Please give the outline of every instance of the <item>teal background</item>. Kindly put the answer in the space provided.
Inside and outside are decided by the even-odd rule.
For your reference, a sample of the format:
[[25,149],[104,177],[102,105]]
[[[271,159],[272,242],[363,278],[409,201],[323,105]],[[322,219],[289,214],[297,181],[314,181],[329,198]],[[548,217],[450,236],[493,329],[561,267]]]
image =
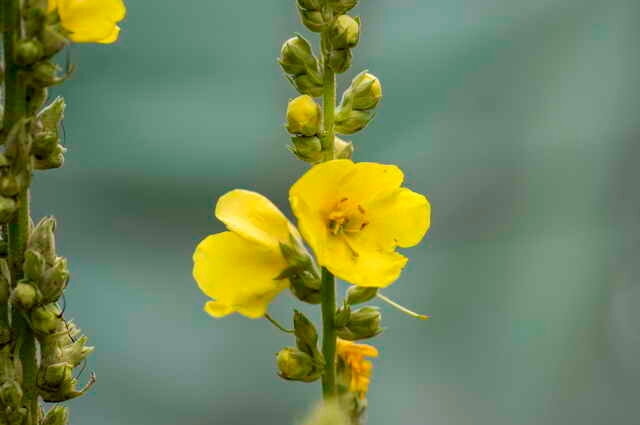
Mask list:
[[[640,71],[640,3],[635,0],[364,0],[356,10],[366,25],[351,69],[340,78],[340,90],[365,67],[382,79],[385,97],[373,124],[350,139],[357,145],[356,160],[399,164],[410,188],[428,195],[433,207],[433,226],[422,245],[405,251],[411,260],[402,278],[384,293],[412,308],[434,315],[432,321],[419,322],[381,304],[387,331],[373,342],[381,351],[370,392],[370,424],[473,425],[640,424],[638,397],[640,338],[637,311],[639,303],[640,179]],[[37,174],[33,194],[34,216],[52,214],[59,218],[59,251],[69,258],[73,277],[67,297],[67,317],[76,319],[98,349],[88,364],[98,375],[98,386],[83,399],[71,402],[73,424],[112,425],[295,424],[319,396],[319,386],[285,382],[275,375],[274,353],[292,341],[264,321],[233,317],[215,321],[200,311],[205,300],[191,277],[191,253],[199,240],[224,228],[211,215],[216,198],[232,188],[253,189],[268,196],[288,214],[287,189],[307,168],[286,152],[287,136],[282,126],[287,100],[296,95],[275,64],[281,43],[297,31],[316,41],[297,21],[293,1],[130,0],[121,38],[116,45],[75,45],[69,58],[80,67],[73,79],[55,92],[67,97],[66,142],[69,151],[64,169]],[[286,293],[271,307],[272,314],[284,322],[299,303]]]

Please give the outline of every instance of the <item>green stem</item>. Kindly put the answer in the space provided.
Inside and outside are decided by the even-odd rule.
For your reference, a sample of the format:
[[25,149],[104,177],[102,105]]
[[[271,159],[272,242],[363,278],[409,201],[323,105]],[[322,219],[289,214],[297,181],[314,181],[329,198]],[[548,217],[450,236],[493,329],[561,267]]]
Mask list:
[[335,324],[336,300],[336,293],[334,276],[326,268],[322,268],[322,275],[321,299],[323,330],[322,352],[325,358],[325,369],[322,378],[322,382],[323,396],[325,400],[333,398],[336,394],[336,346],[337,338]]
[[[336,76],[334,71],[329,65],[329,57],[331,50],[329,39],[328,30],[324,30],[321,35],[321,41],[323,69],[323,85],[324,89],[323,96],[323,131],[321,140],[323,152],[325,153],[325,161],[334,159],[335,131],[336,88]],[[325,20],[328,22],[333,18],[331,10],[325,16]]]
[[[14,125],[26,116],[26,86],[19,67],[15,60],[15,46],[21,35],[21,0],[2,0],[2,18],[5,78],[4,84],[5,94],[3,130],[6,135]],[[22,388],[24,393],[23,402],[29,411],[25,425],[34,425],[38,422],[39,410],[36,383],[37,366],[36,351],[36,342],[32,331],[24,319],[14,309],[12,323],[15,328],[20,347],[19,354],[23,370],[23,377]],[[28,189],[24,189],[17,197],[18,208],[12,220],[8,226],[8,256],[12,279],[14,285],[23,275],[23,266],[29,228],[29,194]]]

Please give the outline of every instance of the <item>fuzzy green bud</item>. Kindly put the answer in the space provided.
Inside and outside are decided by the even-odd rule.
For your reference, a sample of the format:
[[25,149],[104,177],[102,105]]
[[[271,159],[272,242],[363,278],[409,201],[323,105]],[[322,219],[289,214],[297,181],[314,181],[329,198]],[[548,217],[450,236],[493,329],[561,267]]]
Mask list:
[[351,310],[349,305],[345,304],[339,308],[336,312],[335,317],[335,327],[340,328],[345,327],[348,323],[350,319],[351,315]]
[[321,112],[319,105],[315,102],[311,96],[306,95],[302,95],[290,101],[287,110],[287,130],[293,134],[301,134],[307,136],[312,136],[318,134],[320,127]]
[[311,163],[316,163],[323,160],[322,147],[320,139],[316,136],[307,137],[305,136],[292,137],[292,144],[287,147],[297,158],[303,161]]
[[14,175],[6,175],[1,177],[0,178],[0,195],[7,197],[12,197],[17,195],[20,190],[17,180]]
[[66,345],[62,350],[62,354],[61,358],[65,361],[73,365],[74,367],[78,365],[91,353],[95,350],[95,347],[85,345],[88,339],[86,336],[81,336],[83,337],[78,338],[74,343]]
[[297,34],[296,36],[289,39],[283,44],[278,62],[286,73],[294,75],[299,75],[311,73],[317,73],[318,67],[318,62],[316,58],[313,54],[311,46],[305,38]]
[[298,6],[304,9],[309,10],[321,10],[323,3],[327,0],[297,0]]
[[16,62],[21,65],[30,65],[35,63],[42,58],[43,52],[43,48],[40,42],[36,40],[22,40],[17,43],[16,50]]
[[55,242],[55,238],[54,233],[56,225],[56,220],[52,217],[43,217],[38,223],[33,230],[28,241],[28,248],[41,254],[45,260],[47,264],[52,265],[54,264],[56,259]]
[[38,283],[42,281],[44,277],[46,264],[43,256],[39,253],[33,250],[27,250],[25,253],[24,267],[25,278],[30,281]]
[[302,23],[312,32],[322,32],[326,25],[321,11],[317,10],[310,10],[300,7],[298,7],[299,12]]
[[373,113],[366,111],[353,110],[345,111],[340,108],[338,108],[336,116],[335,127],[336,133],[348,135],[353,134],[365,128],[374,117]]
[[381,323],[381,315],[379,311],[376,307],[363,307],[356,311],[352,312],[348,324],[344,327],[337,330],[337,333],[340,338],[348,340],[359,340],[373,337],[381,333],[383,330],[380,325]]
[[58,327],[59,323],[62,319],[56,314],[50,311],[45,307],[37,307],[30,313],[31,323],[32,327],[35,332],[42,334],[51,334],[55,332]]
[[46,61],[38,63],[34,67],[32,72],[33,84],[40,88],[52,86],[61,83],[63,80],[63,78],[58,77],[59,67],[51,62]]
[[369,110],[375,108],[382,98],[382,88],[379,79],[373,75],[365,71],[354,78],[348,91],[349,95],[352,96],[352,108],[358,110]]
[[39,300],[38,293],[36,289],[32,284],[24,282],[19,282],[13,291],[12,297],[14,304],[24,311],[30,311],[36,304]]
[[53,169],[62,167],[64,164],[64,153],[66,152],[66,148],[62,147],[61,145],[57,144],[49,155],[43,158],[35,157],[34,166],[35,169],[42,170]]
[[369,301],[377,296],[378,288],[368,287],[362,287],[353,285],[347,290],[346,295],[346,303],[350,305],[360,304]]
[[8,380],[0,386],[0,400],[5,406],[15,408],[21,406],[22,402],[23,395],[23,391],[20,385],[16,381],[12,380]]
[[323,92],[323,86],[321,82],[310,74],[305,74],[293,77],[287,76],[287,78],[297,91],[302,94],[308,95],[314,97],[318,97],[322,96]]
[[37,118],[39,125],[40,123],[45,130],[53,131],[57,132],[58,127],[64,118],[64,112],[66,108],[66,103],[62,97],[58,96],[37,115]]
[[7,223],[11,220],[17,209],[17,205],[15,200],[10,197],[0,196],[0,223]]
[[345,141],[337,137],[335,138],[334,151],[335,159],[351,159],[353,155],[354,149],[352,142]]
[[293,319],[295,335],[298,342],[298,348],[308,353],[314,352],[313,350],[309,350],[308,347],[316,347],[318,339],[318,335],[314,325],[306,316],[295,309]]
[[65,362],[62,362],[46,366],[40,371],[38,378],[38,386],[51,390],[55,390],[64,386],[69,382],[74,381],[71,365]]
[[61,406],[55,406],[49,410],[46,415],[41,425],[67,425],[69,420],[69,412],[68,408]]
[[359,18],[353,18],[348,15],[342,15],[335,19],[329,34],[331,45],[334,49],[346,49],[355,47],[358,43],[360,35],[360,22]]
[[69,44],[69,40],[61,33],[59,28],[51,25],[47,25],[43,31],[42,38],[43,52],[45,57],[50,57],[56,54],[62,50],[65,46]]
[[51,303],[57,301],[61,296],[69,281],[70,277],[66,258],[60,257],[56,259],[56,260],[54,265],[45,272],[43,278],[40,282],[39,288],[43,298],[42,303]]
[[330,52],[328,62],[333,71],[337,73],[342,73],[349,69],[351,65],[352,61],[352,54],[351,49],[335,49]]
[[57,131],[43,131],[37,133],[33,139],[32,152],[37,158],[43,159],[47,157],[52,154],[58,145],[60,141],[58,136]]
[[317,276],[308,271],[304,270],[305,271],[299,271],[294,273],[288,277],[290,284],[290,289],[293,295],[300,300],[306,303],[313,304],[319,304],[321,301],[321,295],[318,287],[320,282]]
[[297,380],[306,381],[314,369],[314,362],[311,356],[295,348],[288,347],[278,351],[277,358],[277,366],[281,377],[288,380]]
[[335,14],[337,15],[346,13],[357,5],[359,0],[329,0],[329,4],[333,9]]

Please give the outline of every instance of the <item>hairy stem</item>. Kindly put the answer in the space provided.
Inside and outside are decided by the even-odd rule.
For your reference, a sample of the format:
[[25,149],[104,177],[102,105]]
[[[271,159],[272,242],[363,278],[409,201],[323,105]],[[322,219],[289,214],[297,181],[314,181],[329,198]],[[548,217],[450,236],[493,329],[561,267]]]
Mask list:
[[[325,161],[334,159],[335,122],[336,96],[336,77],[335,73],[329,64],[329,56],[331,52],[331,48],[329,40],[328,30],[324,30],[321,35],[322,62],[323,64],[323,84],[324,88],[323,97],[323,131],[321,141],[323,151],[325,155]],[[326,15],[324,19],[328,22],[333,18],[331,10]]]
[[336,299],[335,280],[333,275],[326,268],[322,268],[322,275],[321,299],[323,330],[322,352],[325,358],[325,370],[322,379],[323,398],[326,400],[333,398],[336,394],[336,344],[337,338],[335,324]]

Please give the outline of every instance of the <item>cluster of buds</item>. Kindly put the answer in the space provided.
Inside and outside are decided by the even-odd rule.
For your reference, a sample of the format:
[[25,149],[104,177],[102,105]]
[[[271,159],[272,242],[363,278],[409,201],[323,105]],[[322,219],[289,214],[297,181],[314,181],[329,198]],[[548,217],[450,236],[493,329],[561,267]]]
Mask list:
[[335,118],[336,132],[340,134],[353,134],[365,128],[373,118],[375,114],[374,110],[382,98],[382,88],[379,79],[366,71],[364,71],[356,76],[349,87],[343,94],[340,104],[337,109]]
[[377,288],[371,288],[352,286],[347,292],[343,305],[337,310],[335,318],[335,323],[337,335],[342,339],[352,341],[370,338],[380,334],[384,330],[381,326],[381,314],[377,307],[366,306],[353,311],[351,306],[369,301],[377,295]]
[[285,42],[282,47],[280,56],[278,60],[288,79],[299,93],[317,97],[322,96],[323,84],[323,79],[318,60],[313,54],[311,46],[308,41],[300,35],[296,35]]
[[[322,117],[320,106],[315,102],[311,96],[306,95],[302,95],[289,102],[286,115],[287,119],[286,127],[288,132],[292,134],[292,144],[288,146],[289,150],[298,158],[306,162],[313,164],[320,162],[324,159],[321,139],[320,134],[320,128]],[[353,152],[353,147],[352,143],[336,137],[334,140],[334,149],[335,157],[339,159],[351,159]]]
[[19,361],[14,360],[12,344],[4,344],[0,350],[0,424],[21,425],[27,415],[27,410],[23,404],[23,391],[20,383],[21,379],[21,374]]
[[318,379],[323,373],[325,361],[324,357],[317,347],[318,341],[318,335],[316,329],[309,319],[305,317],[302,313],[295,311],[293,320],[294,324],[294,331],[296,339],[296,347],[286,347],[277,353],[277,365],[279,372],[278,374],[284,379],[289,380],[307,382],[312,382]]
[[32,175],[33,165],[30,155],[30,139],[27,134],[27,124],[26,120],[21,120],[14,125],[7,133],[4,141],[5,149],[3,153],[0,153],[0,223],[4,224],[9,222],[13,216],[18,206],[18,195],[30,184]]
[[320,292],[321,282],[319,273],[316,265],[312,258],[302,244],[292,236],[289,244],[280,243],[280,250],[288,266],[276,279],[288,279],[290,283],[290,289],[295,297],[304,302],[311,304],[317,304],[321,302]]
[[64,153],[66,150],[61,144],[60,125],[64,117],[64,111],[66,106],[63,98],[58,97],[36,115],[36,119],[31,128],[33,141],[31,151],[33,156],[34,168],[40,170],[58,168],[62,166],[64,162]]

